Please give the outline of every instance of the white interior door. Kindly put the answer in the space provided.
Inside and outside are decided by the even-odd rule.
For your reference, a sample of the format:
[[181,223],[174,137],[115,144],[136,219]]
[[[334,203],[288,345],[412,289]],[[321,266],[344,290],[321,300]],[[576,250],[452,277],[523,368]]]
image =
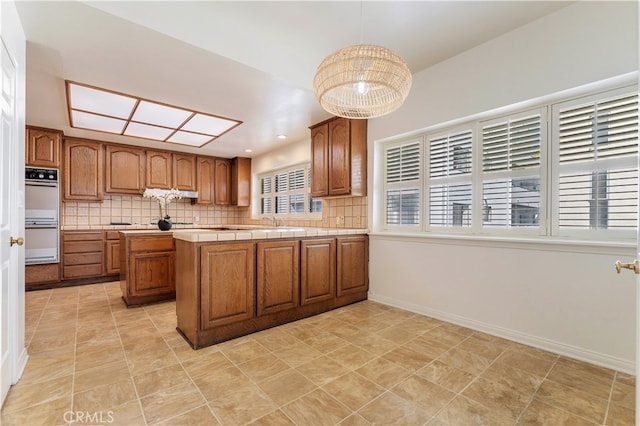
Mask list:
[[0,359],[0,406],[4,400],[12,382],[13,361],[11,357],[10,337],[13,332],[14,321],[11,314],[10,296],[15,290],[18,280],[16,276],[17,268],[17,250],[21,249],[18,244],[12,243],[12,226],[15,222],[13,217],[14,211],[11,207],[12,196],[16,191],[12,190],[14,167],[16,159],[14,151],[16,135],[15,97],[16,89],[16,68],[11,59],[4,44],[0,38],[0,66],[1,70],[0,85],[0,196]]

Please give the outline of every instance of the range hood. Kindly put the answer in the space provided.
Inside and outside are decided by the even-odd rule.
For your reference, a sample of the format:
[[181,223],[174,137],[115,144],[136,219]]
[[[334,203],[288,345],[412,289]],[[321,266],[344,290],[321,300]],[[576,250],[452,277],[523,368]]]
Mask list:
[[[179,193],[181,198],[196,199],[198,198],[198,192],[196,191],[190,191],[178,190],[178,194]],[[150,188],[145,188],[145,192],[146,191],[148,190],[158,194],[166,194],[170,192],[171,191],[166,189]]]

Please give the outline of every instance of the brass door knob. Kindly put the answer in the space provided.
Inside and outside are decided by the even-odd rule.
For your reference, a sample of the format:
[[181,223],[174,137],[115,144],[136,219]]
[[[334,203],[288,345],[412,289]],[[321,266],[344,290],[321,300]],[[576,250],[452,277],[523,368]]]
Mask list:
[[16,239],[12,237],[10,237],[10,246],[12,246],[16,244],[21,247],[24,243],[24,239],[23,237],[19,237]]
[[615,262],[615,265],[617,273],[620,273],[622,269],[628,269],[633,270],[635,274],[640,274],[640,264],[639,260],[636,259],[634,262],[630,263],[623,263],[619,261],[619,260]]

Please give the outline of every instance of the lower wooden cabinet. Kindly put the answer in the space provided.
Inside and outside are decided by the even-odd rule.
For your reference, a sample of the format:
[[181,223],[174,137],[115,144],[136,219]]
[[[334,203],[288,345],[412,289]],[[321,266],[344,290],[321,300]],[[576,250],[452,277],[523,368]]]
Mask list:
[[363,291],[368,291],[368,239],[357,236],[349,237],[337,237],[337,297],[347,296],[350,294],[359,293]]
[[171,234],[120,234],[120,257],[121,265],[120,283],[124,301],[127,306],[132,306],[156,302],[175,298],[175,253],[173,237]]
[[257,275],[256,279],[257,297],[257,316],[295,308],[299,305],[299,241],[275,241],[273,242],[260,242],[256,243],[257,257]]
[[51,264],[25,265],[25,282],[27,290],[29,289],[29,285],[33,284],[37,284],[57,282],[60,280],[60,263],[54,263]]
[[176,307],[178,330],[195,349],[324,312],[335,308],[366,299],[368,290],[368,235],[363,235],[331,237],[317,237],[239,242],[190,242],[176,239]]
[[231,243],[222,245],[213,245],[202,247],[200,259],[201,267],[201,286],[202,294],[200,306],[201,317],[200,315],[201,328],[206,330],[225,324],[252,319],[255,315],[254,255],[254,243]]
[[119,231],[106,231],[105,252],[105,275],[116,275],[120,273],[120,246]]
[[62,279],[71,279],[95,277],[100,277],[103,273],[103,235],[102,231],[89,232],[77,231],[65,231],[62,235]]
[[300,285],[301,295],[301,304],[304,305],[330,300],[335,297],[336,287],[336,242],[334,238],[325,238],[323,239],[305,240],[301,241],[301,281]]

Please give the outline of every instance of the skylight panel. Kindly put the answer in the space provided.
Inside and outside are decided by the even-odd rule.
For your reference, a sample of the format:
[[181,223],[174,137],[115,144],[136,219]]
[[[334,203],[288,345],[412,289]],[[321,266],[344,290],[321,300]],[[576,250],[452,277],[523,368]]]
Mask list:
[[69,87],[69,101],[71,109],[95,113],[113,117],[127,119],[138,101],[134,98],[90,87],[71,84]]
[[111,133],[121,134],[127,121],[94,114],[87,113],[80,111],[71,111],[71,122],[73,127]]
[[166,127],[177,128],[193,115],[193,112],[152,102],[145,101],[141,101],[136,109],[131,121],[133,121]]
[[127,136],[139,137],[149,139],[159,140],[163,141],[167,139],[174,131],[173,129],[131,122],[127,127],[123,134]]
[[201,146],[213,139],[213,137],[211,136],[182,131],[178,131],[167,140],[167,142],[179,143],[181,144],[193,146]]
[[72,127],[172,143],[183,144],[188,146],[201,147],[234,128],[240,125],[242,121],[221,117],[133,96],[75,82],[66,81],[68,107],[70,123]]

